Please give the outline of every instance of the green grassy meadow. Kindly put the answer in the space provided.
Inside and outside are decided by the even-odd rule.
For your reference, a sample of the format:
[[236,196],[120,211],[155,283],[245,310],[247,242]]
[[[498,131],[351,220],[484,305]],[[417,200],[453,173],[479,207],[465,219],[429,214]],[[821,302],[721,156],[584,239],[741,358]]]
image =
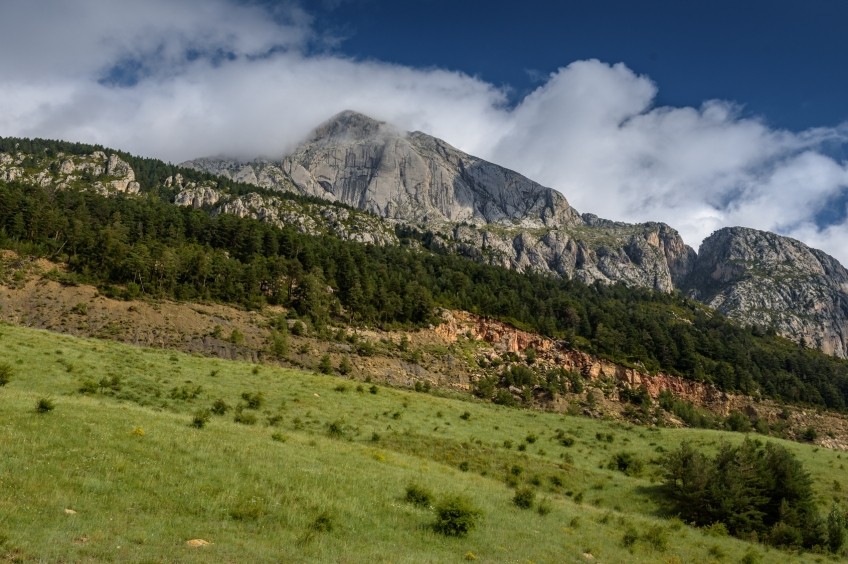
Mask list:
[[[655,495],[660,473],[655,460],[687,439],[709,451],[723,441],[742,441],[742,434],[688,429],[649,429],[620,423],[501,407],[461,397],[443,397],[270,366],[232,362],[2,325],[0,329],[0,362],[12,366],[12,379],[0,389],[0,561],[243,562],[586,562],[710,562],[835,561],[830,555],[785,553],[725,536],[713,536],[664,515]],[[848,454],[780,441],[805,463],[824,511],[835,500],[848,500]],[[430,491],[433,503],[453,493],[467,496],[483,515],[467,537],[446,537],[433,531],[434,512],[404,500],[410,483]],[[606,468],[615,453],[629,452],[645,465],[638,477]],[[521,509],[512,501],[517,488],[536,492],[532,509]],[[51,400],[55,409],[40,414],[35,407],[42,397]],[[217,402],[230,408],[222,415],[203,413]],[[197,549],[186,545],[191,538],[212,543]],[[200,429],[192,424],[196,415],[206,422]]]

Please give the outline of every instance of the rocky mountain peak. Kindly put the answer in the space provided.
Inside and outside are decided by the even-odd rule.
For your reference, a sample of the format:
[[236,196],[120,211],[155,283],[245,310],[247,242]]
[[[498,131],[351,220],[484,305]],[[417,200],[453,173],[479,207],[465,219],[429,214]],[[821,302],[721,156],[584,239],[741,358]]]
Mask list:
[[388,133],[401,134],[385,122],[379,121],[365,115],[352,110],[345,110],[335,115],[317,127],[313,132],[307,143],[317,143],[329,145],[341,142],[363,141]]
[[772,233],[743,227],[728,227],[717,231],[704,240],[685,286],[692,296],[728,315],[744,322],[773,328],[783,335],[840,357],[848,357],[848,272],[836,259],[797,240]]

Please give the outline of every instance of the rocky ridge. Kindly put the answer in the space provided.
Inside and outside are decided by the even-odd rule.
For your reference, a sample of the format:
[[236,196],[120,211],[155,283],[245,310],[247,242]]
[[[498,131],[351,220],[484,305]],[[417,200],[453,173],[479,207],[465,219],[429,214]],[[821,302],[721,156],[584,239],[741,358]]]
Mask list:
[[848,271],[834,258],[819,250],[813,249],[796,240],[771,233],[747,228],[733,227],[716,231],[702,243],[693,269],[683,286],[693,297],[731,317],[746,323],[773,328],[781,334],[835,356],[848,357]]
[[164,186],[178,190],[174,202],[178,205],[206,209],[213,215],[224,213],[264,221],[280,227],[293,226],[302,233],[319,234],[331,234],[346,240],[383,245],[398,242],[392,225],[371,214],[358,213],[343,207],[299,202],[256,193],[249,193],[241,195],[231,195],[213,186],[185,181],[181,174],[167,178]]
[[0,181],[17,181],[41,187],[54,186],[59,189],[71,187],[81,187],[94,190],[104,195],[119,193],[136,194],[140,192],[140,184],[136,181],[134,172],[130,165],[115,154],[107,154],[102,151],[97,151],[85,156],[58,154],[54,159],[34,160],[32,156],[24,152],[6,153],[0,152]]

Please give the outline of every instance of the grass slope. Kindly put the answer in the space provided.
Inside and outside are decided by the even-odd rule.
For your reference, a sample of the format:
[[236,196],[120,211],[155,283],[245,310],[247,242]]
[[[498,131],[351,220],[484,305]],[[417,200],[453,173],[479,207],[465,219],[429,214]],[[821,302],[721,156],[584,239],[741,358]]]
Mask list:
[[[726,537],[711,536],[662,515],[654,495],[659,470],[652,461],[684,439],[711,450],[722,440],[739,441],[742,435],[700,430],[654,429],[501,407],[454,398],[403,391],[309,373],[173,353],[2,325],[0,331],[1,362],[13,366],[13,377],[0,393],[0,561],[133,561],[442,562],[467,560],[522,562],[582,562],[591,557],[601,562],[671,562],[827,560],[815,554],[791,555]],[[464,494],[484,513],[479,525],[465,538],[447,538],[432,531],[433,511],[406,503],[403,493],[412,482],[434,493],[434,502],[450,494]],[[805,462],[824,508],[848,489],[843,463],[848,456],[795,443],[783,443]],[[220,399],[232,407],[262,393],[259,409],[242,409],[241,420],[257,419],[254,425],[234,422],[235,409],[212,417],[203,428],[191,427],[193,414]],[[632,477],[606,467],[618,452],[629,452],[646,464],[641,475]],[[532,487],[547,511],[519,509],[513,502],[514,488]],[[38,414],[36,404],[44,396],[53,400],[55,410]],[[213,543],[193,549],[185,541],[200,538]]]

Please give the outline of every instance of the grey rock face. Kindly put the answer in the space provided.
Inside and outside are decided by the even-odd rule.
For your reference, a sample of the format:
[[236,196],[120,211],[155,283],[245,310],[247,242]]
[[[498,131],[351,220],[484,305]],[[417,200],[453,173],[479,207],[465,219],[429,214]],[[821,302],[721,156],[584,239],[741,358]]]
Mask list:
[[311,137],[291,154],[276,162],[260,159],[249,162],[210,158],[188,161],[185,166],[278,190],[288,190],[346,204],[396,222],[411,224],[438,234],[445,245],[467,255],[511,268],[553,272],[590,282],[622,282],[671,292],[677,279],[687,274],[693,252],[673,229],[661,224],[628,225],[609,222],[590,216],[581,217],[561,194],[512,171],[467,154],[438,139],[419,132],[404,133],[387,124],[354,112],[342,112],[316,129]]
[[782,335],[840,357],[848,357],[848,272],[837,260],[823,252],[809,247],[796,240],[767,232],[738,227],[719,229],[701,244],[695,265],[685,285],[694,297],[729,316],[747,323],[773,327]]

